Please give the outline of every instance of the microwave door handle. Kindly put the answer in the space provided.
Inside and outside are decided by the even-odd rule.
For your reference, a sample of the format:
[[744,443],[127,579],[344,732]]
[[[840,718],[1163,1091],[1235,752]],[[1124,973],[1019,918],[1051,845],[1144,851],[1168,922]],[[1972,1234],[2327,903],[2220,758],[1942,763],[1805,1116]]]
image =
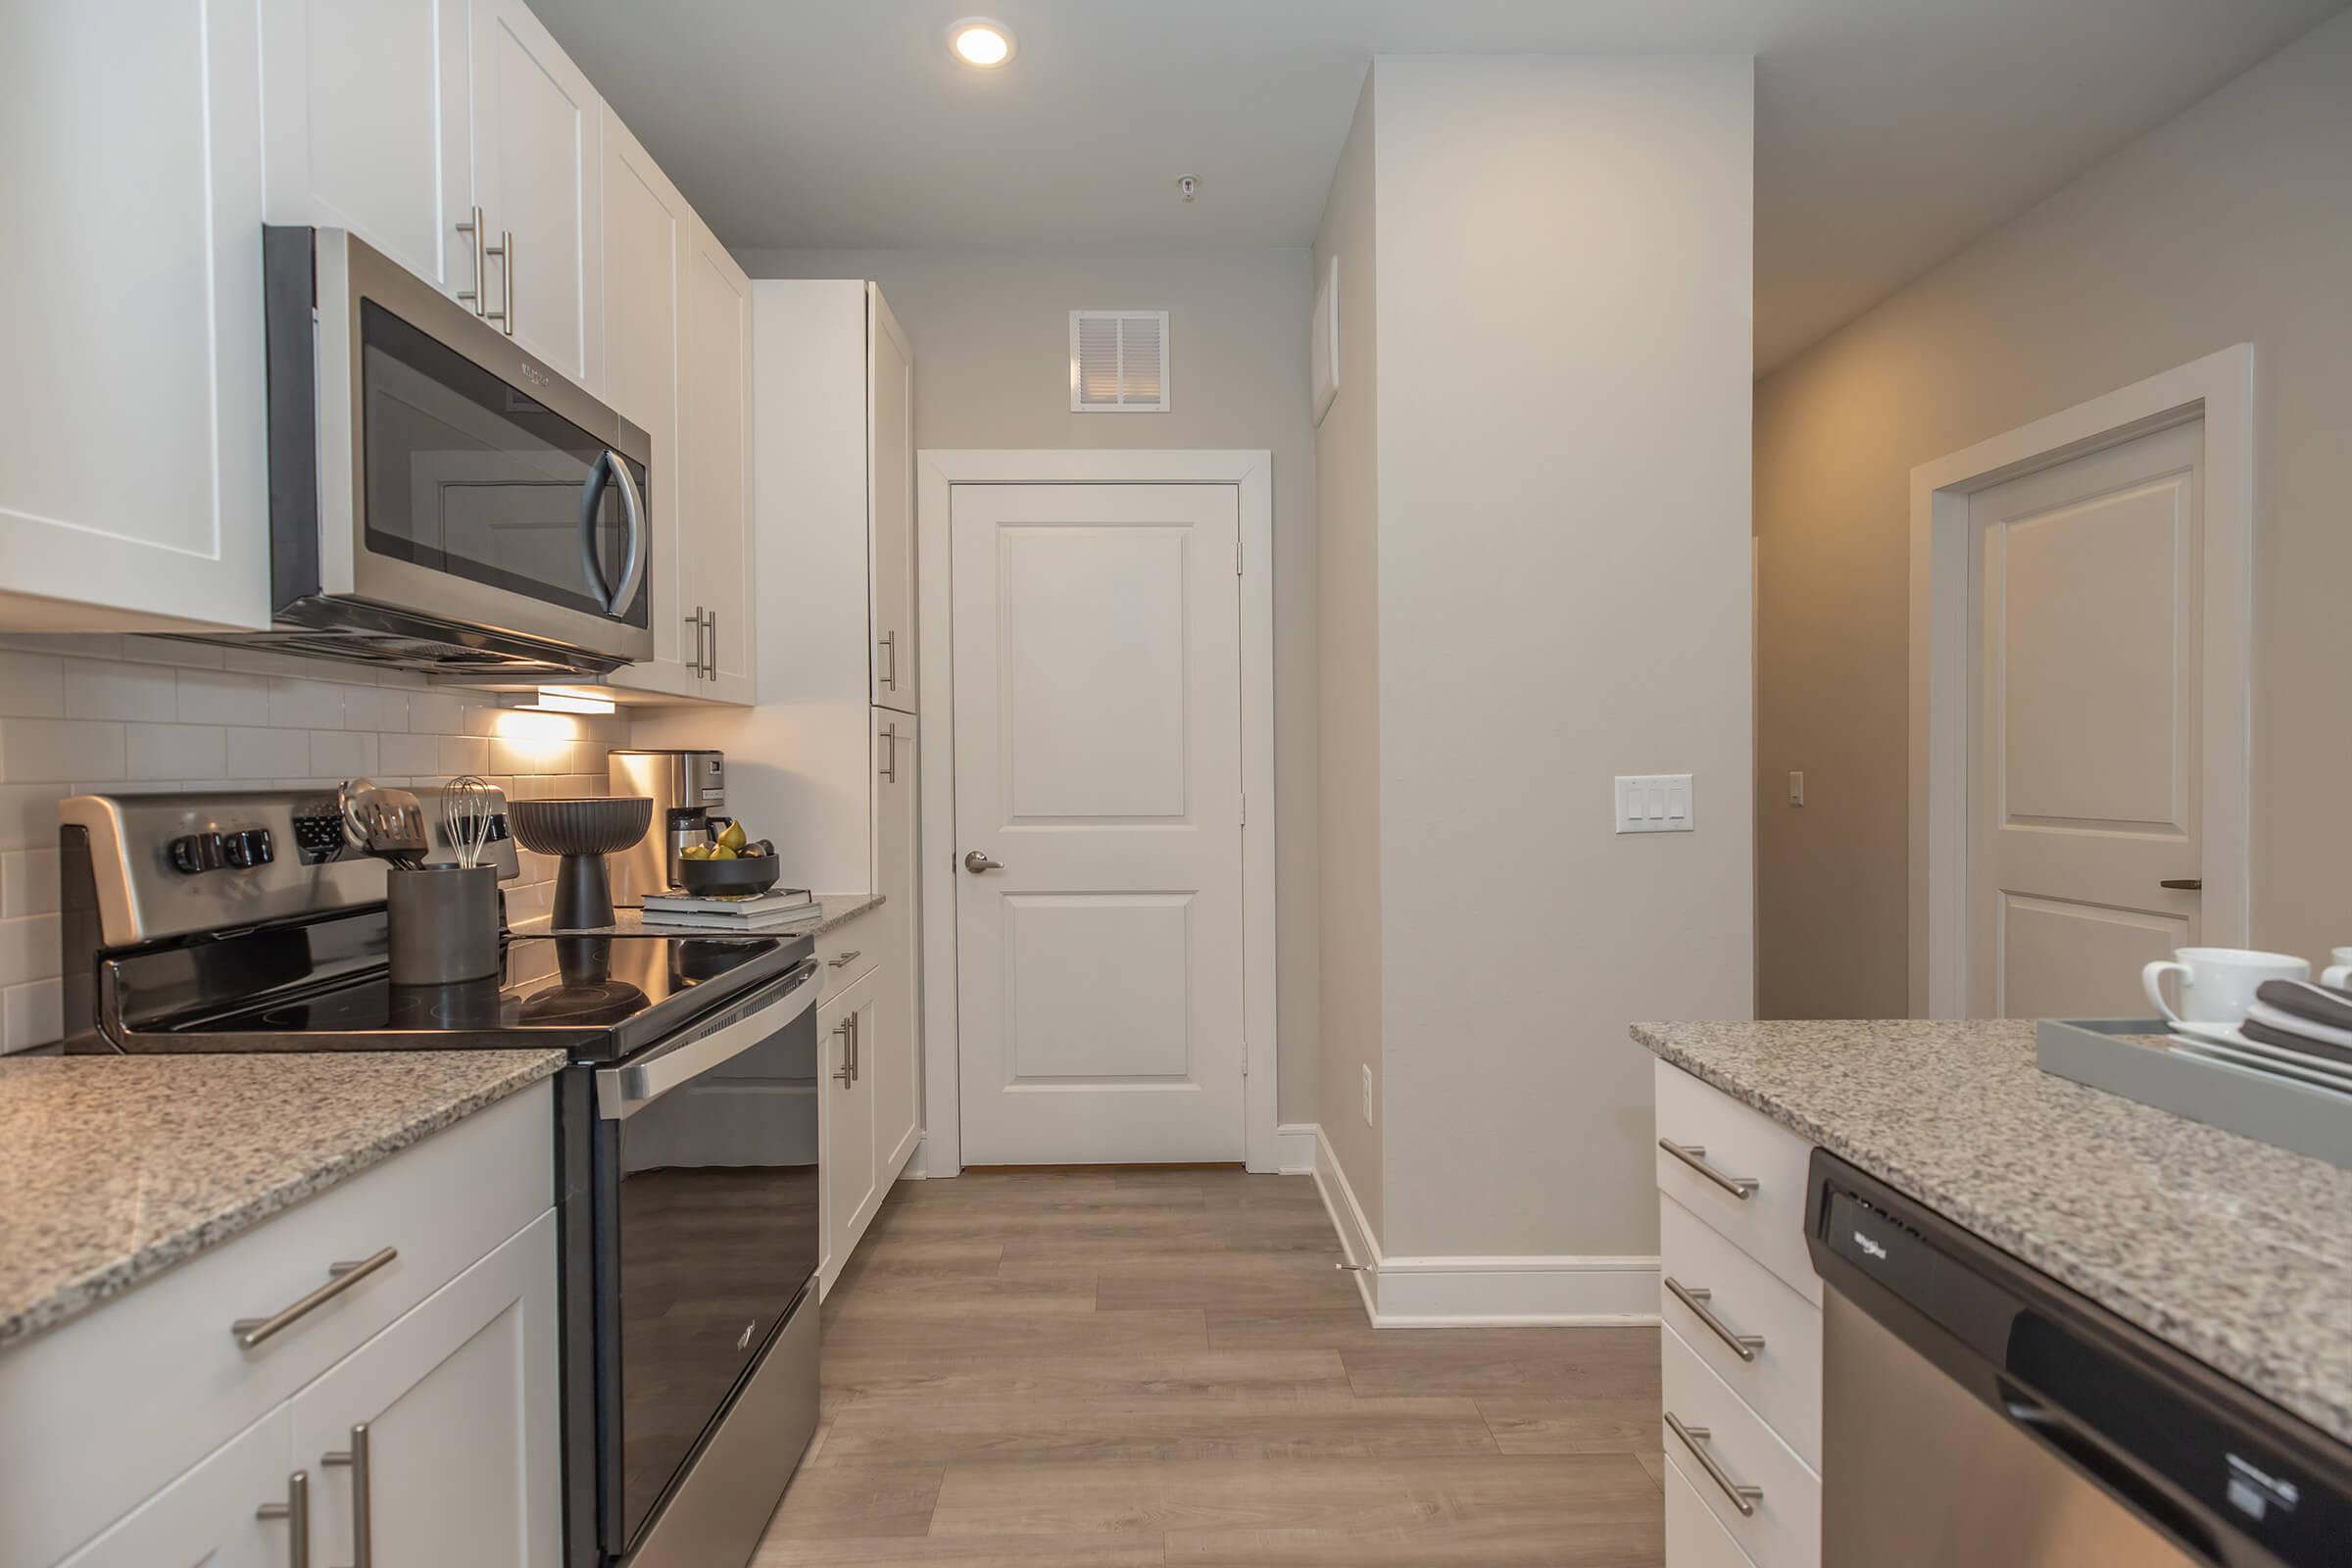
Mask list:
[[623,614],[637,593],[645,575],[648,539],[648,531],[642,495],[625,460],[616,454],[608,452],[604,461],[619,482],[628,528],[628,544],[621,583],[609,606],[613,615]]
[[[583,486],[579,524],[579,537],[583,573],[590,588],[610,614],[620,615],[636,594],[644,576],[646,562],[646,526],[642,496],[624,459],[608,450],[595,462]],[[620,584],[616,589],[607,582],[598,557],[597,520],[606,485],[616,478],[619,483],[628,529],[626,555]]]

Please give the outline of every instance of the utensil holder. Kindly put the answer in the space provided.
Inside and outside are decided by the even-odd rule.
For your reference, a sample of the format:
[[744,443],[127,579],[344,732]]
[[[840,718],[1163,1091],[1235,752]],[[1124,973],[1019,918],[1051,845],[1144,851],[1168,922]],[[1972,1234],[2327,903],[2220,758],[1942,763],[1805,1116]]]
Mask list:
[[389,978],[397,986],[446,986],[496,974],[500,961],[500,913],[497,865],[466,866],[438,864],[415,869],[390,869],[386,877],[389,925]]

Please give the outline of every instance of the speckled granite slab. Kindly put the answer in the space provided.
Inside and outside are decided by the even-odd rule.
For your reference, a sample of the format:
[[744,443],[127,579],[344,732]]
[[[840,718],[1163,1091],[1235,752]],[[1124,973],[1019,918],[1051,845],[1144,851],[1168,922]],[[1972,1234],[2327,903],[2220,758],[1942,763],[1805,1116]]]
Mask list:
[[0,1058],[0,1348],[72,1317],[555,1072],[567,1058],[558,1050],[373,1054]]
[[2352,1173],[2042,1072],[2036,1064],[2033,1022],[1895,1021],[1642,1023],[1633,1038],[1659,1055],[1893,1186],[2019,1258],[2342,1440],[2352,1443]]

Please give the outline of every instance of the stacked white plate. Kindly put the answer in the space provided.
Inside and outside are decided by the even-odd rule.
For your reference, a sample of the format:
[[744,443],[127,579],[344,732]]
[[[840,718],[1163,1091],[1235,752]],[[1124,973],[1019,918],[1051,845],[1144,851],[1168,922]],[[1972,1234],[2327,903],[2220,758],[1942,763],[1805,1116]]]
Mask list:
[[2178,1038],[2173,1049],[2228,1069],[2283,1079],[2333,1092],[2352,1100],[2352,1065],[2247,1038],[2240,1027],[2190,1023],[2175,1023],[2170,1027]]

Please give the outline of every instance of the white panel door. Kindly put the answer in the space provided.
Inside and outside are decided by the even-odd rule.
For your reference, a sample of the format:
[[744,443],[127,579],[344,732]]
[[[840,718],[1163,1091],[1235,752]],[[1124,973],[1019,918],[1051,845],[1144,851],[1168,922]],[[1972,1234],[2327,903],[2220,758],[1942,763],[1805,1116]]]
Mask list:
[[594,392],[602,392],[602,239],[599,95],[521,0],[473,0],[471,74],[474,189],[494,243],[505,240],[511,253],[490,263],[489,275],[499,279],[500,296],[491,309],[510,308],[512,336],[523,348]]
[[263,204],[261,57],[254,7],[167,0],[123,0],[107,4],[0,4],[0,56],[10,67],[0,105],[0,628],[92,631],[135,623],[140,614],[250,629],[269,625],[262,237]]
[[2138,1016],[2146,1010],[2137,980],[2142,963],[2198,940],[2198,894],[2162,885],[2201,877],[2200,786],[2203,423],[2193,420],[2009,481],[1972,496],[1969,870],[1970,1013],[1980,1016]]
[[265,0],[262,10],[268,218],[273,223],[345,227],[453,297],[477,290],[473,240],[456,226],[467,220],[472,197],[468,75],[468,19],[466,0],[383,0],[361,6],[342,0]]
[[288,1504],[292,1447],[290,1413],[281,1404],[59,1564],[57,1568],[270,1568],[304,1559],[290,1547],[288,1518],[260,1516],[261,1508]]
[[956,856],[957,906],[962,1139],[965,1164],[1234,1160],[1244,1157],[1238,490],[1224,485],[962,486],[952,492]]
[[871,557],[873,660],[871,700],[874,705],[911,713],[917,711],[914,637],[915,610],[915,532],[911,427],[912,367],[910,346],[877,288],[866,284],[868,308],[867,373],[868,401],[868,503]]
[[[410,1311],[293,1399],[295,1462],[310,1469],[313,1481],[311,1561],[318,1563],[433,1564],[437,1568],[553,1568],[562,1561],[555,1214],[550,1210]],[[365,1543],[353,1500],[362,1487],[368,1495]]]

